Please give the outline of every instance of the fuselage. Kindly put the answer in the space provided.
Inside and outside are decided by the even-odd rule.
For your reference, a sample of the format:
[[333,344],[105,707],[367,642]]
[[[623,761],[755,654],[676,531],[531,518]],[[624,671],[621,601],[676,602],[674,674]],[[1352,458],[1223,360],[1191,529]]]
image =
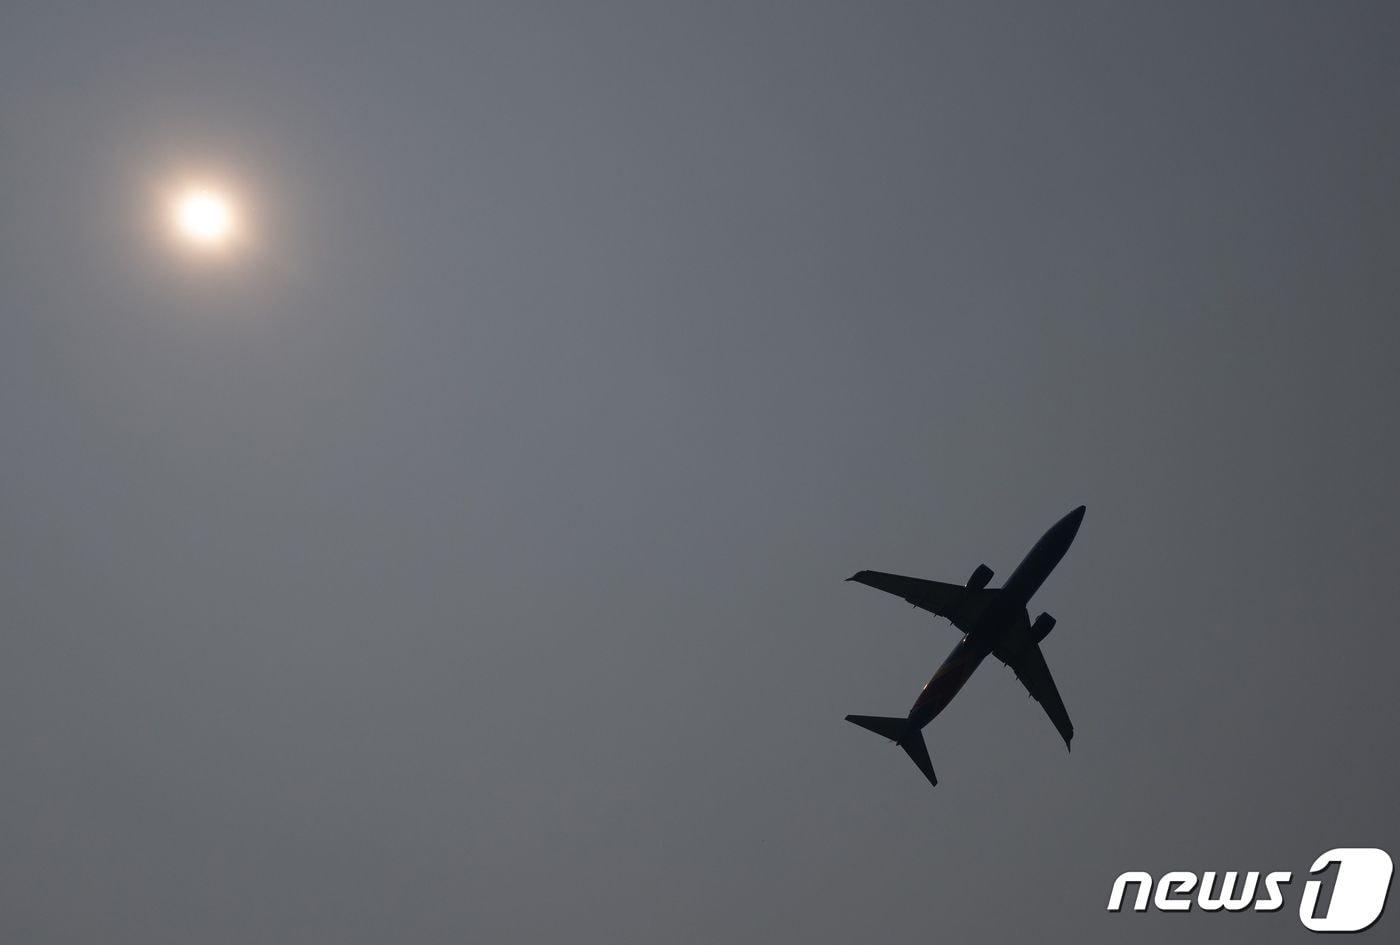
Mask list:
[[947,706],[985,658],[1017,628],[1025,624],[1024,615],[1029,601],[1062,559],[1076,536],[1085,512],[1085,506],[1079,506],[1053,525],[1035,544],[949,655],[926,684],[908,713],[911,725],[918,728],[925,726]]

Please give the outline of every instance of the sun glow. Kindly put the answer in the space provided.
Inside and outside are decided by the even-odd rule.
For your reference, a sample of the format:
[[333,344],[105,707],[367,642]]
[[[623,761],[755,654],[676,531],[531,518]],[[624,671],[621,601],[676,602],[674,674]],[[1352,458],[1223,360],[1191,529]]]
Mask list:
[[172,223],[177,234],[186,245],[206,251],[224,249],[233,243],[239,235],[238,217],[233,200],[226,193],[211,187],[199,186],[185,189],[176,196],[172,205]]

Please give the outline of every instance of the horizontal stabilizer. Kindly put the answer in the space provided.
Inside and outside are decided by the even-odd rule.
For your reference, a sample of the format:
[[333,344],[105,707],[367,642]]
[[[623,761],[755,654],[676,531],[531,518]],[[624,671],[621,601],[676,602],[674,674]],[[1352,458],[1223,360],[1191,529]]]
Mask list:
[[898,718],[871,716],[849,715],[845,718],[854,724],[883,736],[899,744],[909,756],[931,784],[937,786],[937,780],[920,729],[911,726],[907,718]]
[[921,731],[916,730],[910,733],[900,744],[932,786],[937,786],[937,781]]
[[898,743],[908,727],[908,719],[887,717],[852,715],[847,715],[846,720]]

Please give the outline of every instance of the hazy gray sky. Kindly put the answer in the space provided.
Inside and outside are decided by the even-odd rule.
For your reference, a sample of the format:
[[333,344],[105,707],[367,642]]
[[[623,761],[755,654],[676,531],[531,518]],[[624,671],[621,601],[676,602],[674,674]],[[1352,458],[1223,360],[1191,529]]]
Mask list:
[[[1123,869],[1294,870],[1332,846],[1400,847],[1396,718],[1400,337],[1400,17],[1385,4],[652,4],[46,3],[7,3],[0,32],[0,641],[0,940],[19,945],[609,943],[1303,941],[1296,884],[1276,915],[1165,917],[1104,912],[1111,880]],[[904,756],[841,717],[902,714],[957,636],[947,624],[842,578],[863,567],[962,581],[982,561],[1004,578],[1045,527],[1080,502],[1089,510],[1075,546],[1032,605],[1059,618],[1045,650],[1077,729],[1073,755],[1007,671],[990,663],[925,734],[942,783],[932,791]],[[151,181],[188,163],[221,168],[257,197],[259,250],[228,266],[194,266],[151,236]]]

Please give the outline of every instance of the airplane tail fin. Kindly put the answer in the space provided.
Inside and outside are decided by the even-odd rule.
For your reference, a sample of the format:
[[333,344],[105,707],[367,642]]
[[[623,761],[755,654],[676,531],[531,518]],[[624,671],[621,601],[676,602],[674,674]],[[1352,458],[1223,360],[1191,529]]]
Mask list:
[[937,786],[937,781],[921,730],[916,730],[909,733],[904,740],[900,742],[901,746],[924,775],[932,786]]
[[925,743],[920,729],[911,727],[907,718],[848,715],[846,720],[891,740],[900,745],[931,784],[936,786],[937,781]]
[[852,715],[847,715],[846,720],[898,743],[902,739],[908,726],[908,720],[904,718]]

